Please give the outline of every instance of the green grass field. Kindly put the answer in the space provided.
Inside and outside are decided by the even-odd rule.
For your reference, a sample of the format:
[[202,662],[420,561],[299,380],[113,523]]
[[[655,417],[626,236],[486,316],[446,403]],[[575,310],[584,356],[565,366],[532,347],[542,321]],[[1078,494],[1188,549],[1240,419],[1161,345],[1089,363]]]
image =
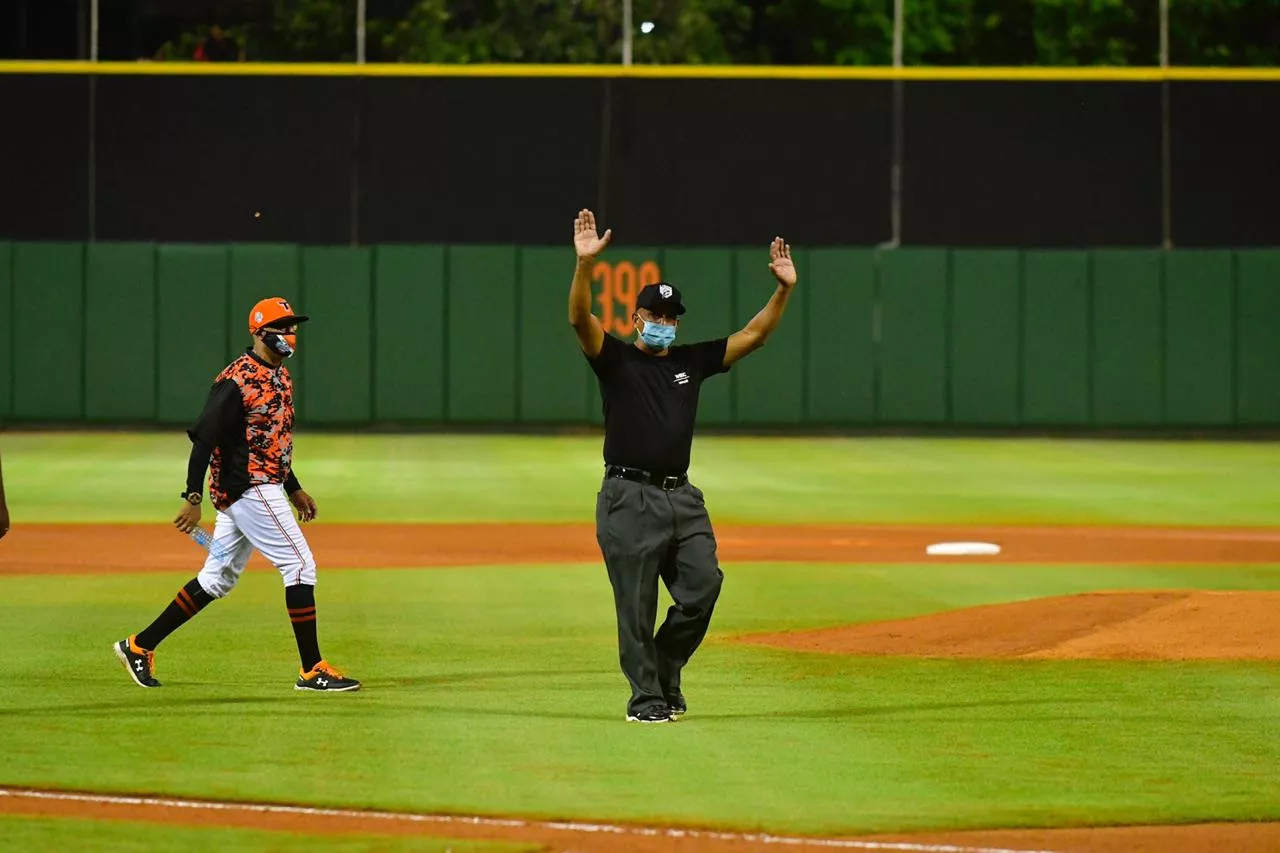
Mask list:
[[[0,702],[1,784],[423,811],[622,820],[825,834],[933,828],[1280,819],[1280,664],[949,661],[825,656],[737,645],[734,634],[888,619],[983,604],[1102,589],[1280,589],[1280,565],[1175,567],[731,564],[710,637],[685,674],[691,714],[675,726],[630,726],[621,721],[628,690],[617,668],[611,593],[602,567],[595,564],[370,571],[322,570],[317,591],[324,653],[367,683],[364,692],[344,696],[303,696],[290,689],[297,661],[277,575],[251,572],[228,600],[216,603],[163,645],[157,659],[161,691],[133,687],[108,647],[148,622],[197,568],[195,548],[191,573],[0,578],[0,620],[12,642]],[[1280,500],[1280,449],[1264,444],[748,439],[700,439],[695,474],[717,521],[1046,522],[1273,525]],[[303,436],[296,469],[329,523],[369,520],[589,520],[598,476],[599,440],[584,438]],[[29,521],[170,520],[185,468],[185,439],[166,435],[7,435],[1,447],[16,538]],[[35,842],[11,849],[58,848],[59,821],[6,819]]]
[[[717,520],[737,522],[895,522],[1273,525],[1280,516],[1280,448],[1270,443],[1120,442],[1074,440],[766,439],[718,437],[695,440],[692,476],[703,489]],[[296,472],[329,521],[590,521],[602,469],[599,437],[361,436],[301,434],[296,440]],[[7,488],[22,519],[33,521],[168,521],[183,485],[189,444],[181,429],[161,434],[7,434],[2,447]]]

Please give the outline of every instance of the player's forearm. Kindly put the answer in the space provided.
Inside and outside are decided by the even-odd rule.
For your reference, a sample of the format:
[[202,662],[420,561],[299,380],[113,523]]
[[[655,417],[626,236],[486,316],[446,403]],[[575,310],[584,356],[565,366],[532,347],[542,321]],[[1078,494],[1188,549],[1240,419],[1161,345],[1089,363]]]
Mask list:
[[748,322],[743,331],[756,341],[757,346],[762,345],[780,322],[790,295],[790,289],[778,286],[768,303]]
[[576,328],[589,321],[592,314],[592,268],[595,260],[586,260],[578,258],[570,290],[568,315],[570,324]]
[[211,446],[198,439],[194,439],[189,459],[186,487],[188,492],[202,492],[204,479],[213,450]]
[[284,483],[284,488],[287,495],[291,495],[298,491],[303,490],[297,478],[292,469],[291,468]]

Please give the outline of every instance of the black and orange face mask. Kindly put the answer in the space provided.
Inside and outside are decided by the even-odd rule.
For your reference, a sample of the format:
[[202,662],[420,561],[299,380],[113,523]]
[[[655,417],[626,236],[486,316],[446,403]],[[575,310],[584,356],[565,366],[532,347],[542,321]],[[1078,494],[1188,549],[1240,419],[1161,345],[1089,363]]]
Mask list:
[[261,330],[262,339],[267,346],[285,358],[290,358],[297,350],[297,325],[291,325],[280,329],[274,328],[265,328]]

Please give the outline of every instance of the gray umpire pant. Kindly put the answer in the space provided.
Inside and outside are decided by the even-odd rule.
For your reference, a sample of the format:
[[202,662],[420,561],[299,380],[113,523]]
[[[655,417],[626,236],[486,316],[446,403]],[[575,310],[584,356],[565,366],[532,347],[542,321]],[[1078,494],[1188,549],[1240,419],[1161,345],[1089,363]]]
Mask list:
[[[627,713],[634,713],[666,703],[665,697],[680,689],[681,671],[705,637],[723,581],[716,553],[716,542],[701,490],[689,483],[669,491],[653,485],[606,476],[598,496],[596,512],[597,537],[613,589],[617,619],[620,665],[633,690]],[[659,578],[664,582],[674,602],[655,637]]]

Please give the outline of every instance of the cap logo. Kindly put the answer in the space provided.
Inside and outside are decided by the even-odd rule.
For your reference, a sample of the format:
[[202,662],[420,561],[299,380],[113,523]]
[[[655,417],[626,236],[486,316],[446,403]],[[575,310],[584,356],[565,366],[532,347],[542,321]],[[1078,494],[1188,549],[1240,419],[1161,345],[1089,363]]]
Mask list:
[[284,300],[278,300],[278,303],[281,308],[286,311],[292,311],[290,304]]
[[254,323],[261,323],[263,320],[263,315],[261,311],[255,312],[254,317]]
[[673,295],[673,290],[671,286],[663,284],[659,286],[659,291],[662,298],[669,298]]

